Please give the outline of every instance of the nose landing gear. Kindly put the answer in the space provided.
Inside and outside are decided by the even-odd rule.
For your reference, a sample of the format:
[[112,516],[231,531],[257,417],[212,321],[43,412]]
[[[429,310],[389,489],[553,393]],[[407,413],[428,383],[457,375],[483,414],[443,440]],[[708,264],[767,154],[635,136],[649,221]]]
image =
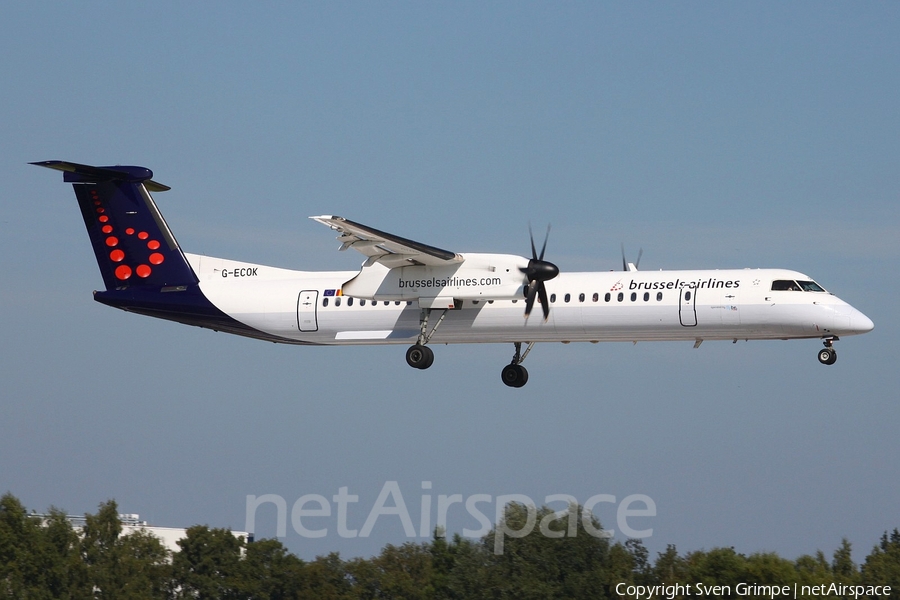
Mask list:
[[819,351],[818,356],[819,362],[826,365],[833,365],[837,360],[837,355],[836,351],[833,347],[833,342],[838,340],[840,338],[836,337],[826,338],[823,341],[825,348]]
[[528,372],[521,364],[534,345],[534,342],[529,342],[527,347],[524,353],[521,352],[521,342],[514,342],[515,353],[511,363],[505,366],[501,372],[501,378],[504,384],[510,387],[520,388],[526,384],[528,380]]

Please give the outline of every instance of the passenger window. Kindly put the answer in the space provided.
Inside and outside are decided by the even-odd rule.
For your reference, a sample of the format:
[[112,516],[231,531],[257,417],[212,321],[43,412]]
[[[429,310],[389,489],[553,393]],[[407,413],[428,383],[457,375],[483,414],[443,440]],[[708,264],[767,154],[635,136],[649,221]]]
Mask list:
[[636,292],[632,292],[630,298],[632,302],[636,301],[637,296]]
[[347,300],[347,304],[348,306],[352,306],[353,304],[353,297],[348,297]]
[[657,301],[662,301],[663,295],[661,291],[657,293]]
[[690,291],[686,291],[684,295],[685,302],[686,301],[690,301],[691,299],[691,293]]
[[388,306],[390,303],[390,301],[385,301],[382,303],[386,306]]
[[366,304],[366,300],[364,299],[360,299],[360,306],[365,306]]
[[643,298],[643,299],[645,302],[649,301],[650,296],[649,293],[650,292],[645,292]]
[[323,307],[327,307],[329,303],[329,299],[330,298],[326,297],[324,298],[323,299],[323,304],[322,302]]
[[604,297],[604,301],[606,302],[610,302],[611,298],[611,294],[607,292]]
[[624,298],[624,296],[623,292],[619,292],[617,296],[617,300],[618,302],[622,302]]
[[567,304],[570,301],[571,297],[569,293],[568,293],[564,295],[564,300]]
[[479,300],[473,300],[472,303],[473,305],[477,305],[479,304]]
[[335,306],[340,306],[341,304],[341,299],[342,298],[338,297],[336,298],[335,299]]
[[395,305],[399,306],[401,302],[399,301],[395,301]]
[[579,294],[579,302],[584,302],[585,298],[585,294],[584,293],[580,293],[582,294]]
[[598,302],[599,298],[599,294],[598,293],[594,293],[592,298],[593,302]]
[[550,301],[551,303],[555,303],[556,299],[556,294],[554,293],[550,295]]

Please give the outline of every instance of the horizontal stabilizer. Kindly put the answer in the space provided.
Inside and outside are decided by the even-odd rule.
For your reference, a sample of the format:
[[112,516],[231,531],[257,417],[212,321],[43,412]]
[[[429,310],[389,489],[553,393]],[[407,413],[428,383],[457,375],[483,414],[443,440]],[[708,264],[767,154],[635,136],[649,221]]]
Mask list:
[[110,166],[98,167],[63,161],[43,161],[30,163],[36,166],[40,166],[64,172],[64,181],[71,183],[97,183],[105,181],[122,181],[136,183],[143,182],[146,188],[150,191],[158,192],[171,190],[170,187],[151,180],[153,175],[151,170],[144,167],[134,166]]

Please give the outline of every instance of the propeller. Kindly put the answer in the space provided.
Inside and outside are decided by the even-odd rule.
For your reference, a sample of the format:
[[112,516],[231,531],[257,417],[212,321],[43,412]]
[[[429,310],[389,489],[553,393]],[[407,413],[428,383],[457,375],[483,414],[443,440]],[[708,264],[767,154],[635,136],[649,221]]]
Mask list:
[[545,322],[548,318],[550,309],[549,300],[544,283],[554,278],[560,273],[558,267],[551,262],[543,260],[550,231],[549,224],[543,245],[539,255],[537,252],[534,241],[533,233],[529,224],[529,232],[531,241],[532,257],[529,261],[527,268],[519,268],[526,275],[528,282],[525,288],[526,306],[524,315],[526,319],[530,316],[536,297],[540,300]]
[[637,259],[633,265],[634,269],[631,269],[629,264],[626,259],[625,252],[624,243],[622,243],[621,247],[623,271],[629,271],[633,270],[637,272],[639,265],[643,252],[643,248],[639,249]]

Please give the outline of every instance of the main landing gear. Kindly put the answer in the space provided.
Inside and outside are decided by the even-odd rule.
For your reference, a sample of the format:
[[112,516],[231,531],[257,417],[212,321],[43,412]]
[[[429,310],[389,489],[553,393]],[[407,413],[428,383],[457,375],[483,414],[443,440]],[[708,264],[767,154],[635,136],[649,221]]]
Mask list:
[[818,356],[819,362],[826,365],[833,365],[837,360],[837,355],[836,351],[833,347],[833,342],[840,339],[836,337],[826,338],[823,341],[825,348],[819,351]]
[[427,369],[434,363],[434,355],[432,349],[426,345],[445,318],[448,309],[442,310],[440,317],[430,332],[427,330],[428,322],[432,309],[423,309],[420,318],[420,332],[416,344],[408,348],[406,355],[406,360],[409,366],[419,369]]
[[521,354],[521,342],[515,342],[515,354],[510,364],[505,366],[501,372],[501,378],[504,384],[510,387],[519,388],[525,385],[528,380],[528,372],[521,364],[534,345],[534,342],[529,342],[525,352]]
[[406,360],[409,366],[420,369],[427,369],[433,364],[434,358],[434,352],[428,347],[418,343],[408,348],[406,355]]

